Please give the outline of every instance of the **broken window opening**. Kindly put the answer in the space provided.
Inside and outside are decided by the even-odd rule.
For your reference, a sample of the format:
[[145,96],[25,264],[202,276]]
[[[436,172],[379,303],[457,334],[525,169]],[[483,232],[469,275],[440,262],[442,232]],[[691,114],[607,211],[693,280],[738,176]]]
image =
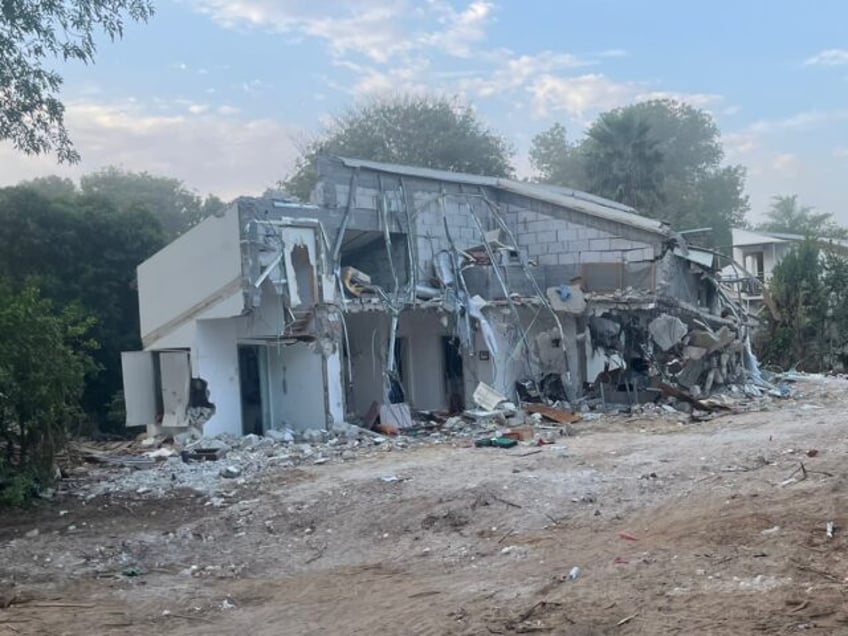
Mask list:
[[300,244],[294,246],[291,252],[291,261],[295,276],[295,282],[297,286],[297,296],[299,297],[301,305],[308,307],[314,306],[317,301],[315,273],[313,265],[310,260],[308,249],[305,245]]
[[365,286],[352,295],[357,296],[363,293],[366,297],[379,295],[375,288],[381,288],[386,295],[394,292],[395,282],[392,272],[392,265],[397,276],[399,286],[402,288],[409,283],[408,246],[407,234],[390,232],[391,251],[387,251],[384,232],[374,231],[346,230],[342,245],[340,263],[340,268],[351,267],[358,273],[364,274]]

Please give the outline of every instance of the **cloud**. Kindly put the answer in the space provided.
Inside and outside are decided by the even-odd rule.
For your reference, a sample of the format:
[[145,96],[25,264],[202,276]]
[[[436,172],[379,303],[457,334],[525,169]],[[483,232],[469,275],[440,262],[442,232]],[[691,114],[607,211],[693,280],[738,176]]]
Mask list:
[[839,121],[848,120],[848,110],[838,109],[839,110],[823,111],[819,110],[811,111],[803,111],[781,119],[767,120],[760,120],[755,122],[748,127],[749,131],[760,134],[781,131],[801,131],[808,130]]
[[538,78],[528,89],[533,97],[537,116],[545,116],[558,111],[580,120],[590,115],[634,102],[656,99],[672,99],[686,102],[698,107],[718,102],[722,99],[719,95],[700,93],[689,93],[651,90],[644,82],[624,81],[616,81],[602,74],[589,74],[573,77],[563,77],[546,74]]
[[472,56],[472,46],[485,39],[485,28],[490,20],[493,7],[493,3],[482,1],[471,2],[463,11],[458,11],[448,2],[430,0],[430,4],[440,15],[438,22],[441,28],[420,37],[419,42],[424,46],[445,51],[454,57],[465,58]]
[[821,51],[805,60],[804,64],[808,66],[833,66],[848,65],[848,49],[828,49]]
[[620,58],[627,57],[631,54],[629,52],[623,49],[607,49],[597,53],[596,56],[602,58]]
[[188,111],[192,114],[202,114],[208,111],[211,107],[207,104],[192,104],[188,106]]
[[848,147],[836,147],[832,152],[833,157],[839,159],[844,159],[848,158]]
[[305,2],[301,0],[189,0],[192,6],[226,28],[260,28],[295,37],[309,36],[325,40],[336,55],[341,55],[350,52],[362,54],[374,61],[385,63],[397,53],[409,49],[412,44],[401,26],[409,17],[424,10],[416,10],[405,0],[389,3],[378,0],[359,0],[355,3],[333,0],[318,2]]
[[71,102],[67,104],[66,121],[74,141],[83,158],[81,164],[74,166],[57,165],[53,156],[26,156],[16,151],[7,143],[0,143],[0,162],[4,167],[1,185],[11,185],[21,180],[51,174],[74,178],[108,165],[118,165],[130,170],[143,171],[180,178],[189,186],[203,193],[211,192],[228,199],[243,194],[257,194],[282,177],[292,168],[297,154],[293,141],[298,131],[279,122],[265,119],[243,120],[232,116],[233,112],[219,113],[225,106],[194,115],[179,113],[159,115],[154,108],[124,101],[119,103],[89,102]]
[[558,53],[551,51],[545,51],[535,54],[516,55],[510,51],[498,51],[494,70],[487,74],[479,73],[474,77],[459,78],[458,87],[461,92],[484,98],[518,89],[544,75],[553,73],[557,71],[591,65],[593,61],[567,53]]
[[792,153],[780,153],[773,158],[770,169],[788,176],[797,176],[800,170],[802,164],[800,158],[796,155]]
[[760,141],[757,135],[747,132],[738,132],[734,133],[722,134],[722,142],[727,158],[731,161],[738,160],[745,155],[749,155],[760,147]]
[[576,118],[583,118],[590,112],[613,108],[629,101],[639,91],[639,86],[631,82],[616,82],[601,74],[588,74],[575,77],[560,77],[545,73],[528,88],[534,99],[536,113],[541,116],[546,116],[550,113],[560,111]]

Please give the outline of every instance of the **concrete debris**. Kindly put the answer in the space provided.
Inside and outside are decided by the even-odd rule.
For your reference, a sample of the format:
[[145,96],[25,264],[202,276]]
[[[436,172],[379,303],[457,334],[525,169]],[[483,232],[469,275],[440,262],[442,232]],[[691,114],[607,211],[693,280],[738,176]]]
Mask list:
[[654,342],[659,346],[662,351],[667,351],[679,343],[686,335],[688,330],[685,324],[677,317],[666,314],[662,314],[649,323],[648,328]]
[[507,397],[498,392],[490,386],[482,382],[477,385],[472,397],[475,403],[486,411],[493,411],[497,409],[499,405],[507,401]]
[[385,404],[380,407],[380,420],[381,424],[393,426],[399,429],[407,429],[413,427],[412,417],[409,405],[404,403],[399,403],[395,404]]
[[225,467],[220,470],[220,475],[225,478],[234,478],[238,477],[242,474],[242,470],[238,466],[230,465]]
[[265,432],[265,436],[277,442],[295,442],[295,436],[294,432],[290,429],[277,430],[275,429],[270,429]]

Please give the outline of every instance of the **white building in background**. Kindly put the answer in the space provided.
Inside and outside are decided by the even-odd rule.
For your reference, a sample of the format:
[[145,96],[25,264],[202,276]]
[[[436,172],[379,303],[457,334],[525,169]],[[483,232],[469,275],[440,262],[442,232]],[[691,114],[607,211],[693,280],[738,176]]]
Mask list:
[[[796,234],[732,229],[732,252],[733,260],[744,268],[745,272],[741,272],[731,264],[721,270],[722,279],[735,287],[737,298],[753,317],[760,314],[764,305],[763,286],[768,284],[772,277],[776,268],[785,256],[796,246],[806,238],[802,235]],[[843,252],[848,251],[848,242],[844,241],[828,240],[819,242],[823,247],[826,242],[828,247],[837,249]],[[761,284],[751,281],[745,274],[753,275]]]
[[785,255],[789,253],[795,244],[803,240],[804,236],[793,234],[758,232],[741,229],[732,229],[733,259],[761,281],[767,283],[771,277],[775,268]]

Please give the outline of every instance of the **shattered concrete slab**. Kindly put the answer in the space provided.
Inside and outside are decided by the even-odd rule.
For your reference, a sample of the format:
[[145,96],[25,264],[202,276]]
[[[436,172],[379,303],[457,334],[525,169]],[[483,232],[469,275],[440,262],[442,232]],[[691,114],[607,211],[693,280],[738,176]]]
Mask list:
[[688,334],[688,330],[684,322],[677,317],[667,314],[662,314],[650,322],[648,328],[655,343],[659,346],[662,351],[667,351],[678,344]]

